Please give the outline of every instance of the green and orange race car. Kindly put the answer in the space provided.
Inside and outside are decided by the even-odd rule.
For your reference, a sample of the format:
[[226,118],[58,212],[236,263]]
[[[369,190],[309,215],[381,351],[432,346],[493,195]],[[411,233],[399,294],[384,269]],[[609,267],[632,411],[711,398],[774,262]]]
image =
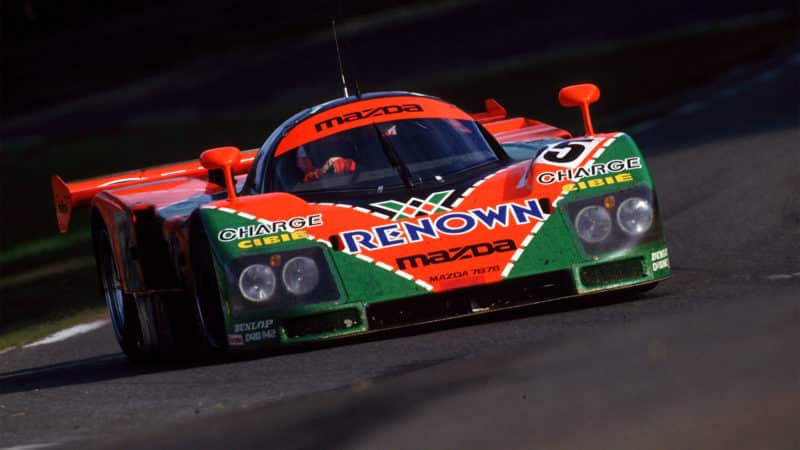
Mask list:
[[502,105],[487,99],[485,111],[471,115],[438,98],[407,92],[381,92],[337,99],[302,111],[278,126],[260,149],[242,152],[233,146],[203,151],[200,160],[70,183],[52,177],[59,228],[65,233],[74,207],[89,206],[98,272],[118,342],[130,359],[141,360],[195,348],[226,350],[260,349],[350,335],[618,289],[644,290],[670,275],[668,253],[662,233],[653,182],[637,145],[624,133],[594,133],[588,106],[599,98],[599,90],[592,84],[565,87],[558,96],[562,104],[582,109],[586,133],[581,137],[532,119],[508,117]]

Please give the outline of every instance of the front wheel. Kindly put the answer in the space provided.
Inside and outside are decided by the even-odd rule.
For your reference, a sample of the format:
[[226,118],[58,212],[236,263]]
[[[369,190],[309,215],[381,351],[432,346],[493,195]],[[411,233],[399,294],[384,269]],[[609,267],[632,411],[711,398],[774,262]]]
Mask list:
[[227,337],[225,329],[225,315],[220,298],[220,291],[217,282],[217,275],[214,267],[213,258],[206,234],[200,222],[195,218],[192,222],[190,230],[190,255],[193,277],[191,291],[195,304],[195,309],[203,336],[205,350],[211,354],[218,354],[227,347]]

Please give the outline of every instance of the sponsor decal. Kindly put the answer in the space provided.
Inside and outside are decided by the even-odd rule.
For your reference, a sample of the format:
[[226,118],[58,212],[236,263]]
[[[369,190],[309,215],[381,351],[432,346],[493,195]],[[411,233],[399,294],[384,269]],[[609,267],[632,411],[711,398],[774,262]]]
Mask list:
[[274,321],[270,319],[266,320],[262,320],[254,321],[239,323],[234,324],[234,333],[240,333],[258,330],[264,330],[273,328]]
[[611,176],[600,177],[574,183],[568,183],[563,186],[563,191],[568,192],[590,189],[602,186],[631,182],[633,181],[633,176],[628,171]]
[[407,112],[420,112],[424,111],[423,107],[418,104],[403,104],[399,105],[388,105],[374,108],[370,108],[358,111],[354,111],[319,122],[314,125],[315,130],[318,132],[338,126],[348,122],[352,122],[369,118],[382,116]]
[[473,244],[462,247],[456,247],[444,250],[440,250],[397,258],[396,262],[400,270],[410,267],[415,268],[419,266],[427,266],[433,264],[440,264],[460,260],[486,256],[498,252],[505,252],[516,250],[516,244],[509,239],[483,243]]
[[454,271],[456,272],[451,272],[434,275],[429,277],[429,282],[436,282],[460,278],[468,276],[469,272],[467,271]]
[[247,333],[244,334],[244,342],[246,343],[257,342],[265,340],[273,339],[277,338],[277,333],[275,329],[269,330],[264,330]]
[[455,190],[447,190],[449,191],[436,192],[431,194],[424,199],[413,197],[404,203],[395,200],[391,200],[370,204],[373,206],[387,210],[395,213],[391,220],[407,219],[419,216],[430,215],[437,213],[450,211],[450,209],[442,205],[445,201]]
[[651,253],[652,268],[653,272],[671,268],[668,255],[668,251],[665,247],[664,249],[656,251]]
[[228,334],[227,336],[228,344],[231,346],[240,346],[244,345],[244,340],[242,335],[240,334]]
[[289,233],[285,233],[275,234],[243,240],[237,242],[237,247],[241,249],[250,249],[256,247],[268,246],[269,245],[297,240],[308,239],[308,233],[304,230],[299,230]]
[[281,232],[291,232],[306,228],[319,226],[323,224],[322,214],[313,214],[315,215],[293,217],[287,220],[281,220],[261,223],[261,222],[234,228],[224,228],[218,232],[218,240],[222,242],[227,242],[258,237]]
[[560,169],[556,171],[548,171],[542,172],[537,175],[537,182],[540,184],[549,185],[557,182],[568,181],[578,178],[589,177],[612,174],[642,168],[641,159],[638,157],[628,157],[630,158],[612,160],[601,164],[594,164],[588,167],[580,167],[576,168]]
[[234,332],[242,334],[229,335],[229,342],[230,340],[230,336],[239,336],[243,343],[239,345],[271,339],[277,338],[277,330],[273,327],[274,321],[270,319],[262,320],[239,323],[234,324]]
[[476,268],[469,270],[465,270],[443,273],[433,275],[429,277],[429,282],[437,282],[465,277],[469,275],[477,276],[495,272],[500,272],[501,269],[499,265]]
[[462,235],[470,233],[480,227],[491,231],[497,227],[507,227],[513,223],[521,225],[530,223],[532,219],[544,220],[541,206],[538,199],[530,199],[523,203],[509,202],[492,207],[476,208],[465,211],[449,212],[442,214],[435,218],[427,217],[372,227],[371,229],[361,229],[351,230],[340,233],[345,249],[348,253],[358,253],[362,251],[373,251],[383,248],[419,242],[430,239],[436,239],[444,235]]

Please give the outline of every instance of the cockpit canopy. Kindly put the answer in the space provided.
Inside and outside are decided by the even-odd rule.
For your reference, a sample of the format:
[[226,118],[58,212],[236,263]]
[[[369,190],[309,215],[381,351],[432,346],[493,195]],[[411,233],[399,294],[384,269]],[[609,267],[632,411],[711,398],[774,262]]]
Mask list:
[[268,164],[268,169],[260,172],[267,176],[262,191],[304,193],[339,191],[366,191],[379,192],[431,182],[444,183],[454,176],[474,168],[499,161],[504,155],[492,139],[469,115],[452,105],[434,98],[407,95],[379,97],[347,103],[307,117],[288,130],[273,146],[272,158],[259,158],[258,164]]

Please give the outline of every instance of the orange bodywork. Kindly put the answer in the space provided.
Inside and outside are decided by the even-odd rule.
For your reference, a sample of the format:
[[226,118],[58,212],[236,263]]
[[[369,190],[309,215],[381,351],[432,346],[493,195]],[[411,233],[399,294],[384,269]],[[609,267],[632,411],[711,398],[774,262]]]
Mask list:
[[527,141],[550,138],[562,138],[567,139],[573,137],[570,133],[566,131],[535,120],[519,117],[490,122],[484,125],[487,130],[492,133],[499,143],[503,143]]
[[484,105],[485,111],[472,114],[473,118],[480,123],[485,124],[495,121],[507,118],[507,110],[499,104],[495,99],[490,98],[484,101]]
[[[61,233],[65,233],[68,229],[72,210],[79,207],[88,206],[93,198],[100,192],[120,187],[137,186],[136,191],[141,192],[158,191],[163,190],[163,185],[158,184],[148,188],[147,183],[185,177],[207,180],[209,172],[197,161],[187,161],[179,163],[121,173],[67,183],[56,175],[52,176],[51,181],[58,224]],[[234,167],[234,173],[238,175],[246,174],[253,162],[257,149],[253,149],[242,152],[242,158]]]
[[431,98],[412,96],[394,96],[360,101],[355,103],[350,103],[313,115],[294,126],[281,141],[275,152],[276,157],[294,148],[343,131],[363,126],[370,123],[381,123],[407,119],[438,118],[464,120],[474,120],[474,118],[453,105]]
[[[339,106],[310,116],[293,127],[281,141],[275,152],[277,156],[298,146],[345,130],[362,126],[366,123],[379,123],[397,120],[417,118],[442,118],[479,121],[501,143],[526,141],[549,138],[571,138],[570,132],[534,120],[520,117],[508,118],[505,110],[495,99],[486,99],[484,111],[470,115],[451,104],[427,97],[408,95],[363,100]],[[53,176],[51,180],[58,225],[61,233],[67,232],[73,208],[88,206],[93,198],[99,193],[107,190],[135,186],[123,193],[144,197],[141,201],[152,205],[178,201],[194,194],[217,192],[225,188],[207,183],[209,171],[197,161],[188,161],[168,165],[137,170],[67,183],[58,176]],[[241,159],[233,165],[233,175],[239,175],[236,180],[241,185],[243,176],[249,171],[258,149],[252,149],[241,152]],[[175,182],[181,189],[168,192],[162,180],[191,178],[199,181],[190,183]],[[151,198],[147,198],[148,193],[154,194]]]

